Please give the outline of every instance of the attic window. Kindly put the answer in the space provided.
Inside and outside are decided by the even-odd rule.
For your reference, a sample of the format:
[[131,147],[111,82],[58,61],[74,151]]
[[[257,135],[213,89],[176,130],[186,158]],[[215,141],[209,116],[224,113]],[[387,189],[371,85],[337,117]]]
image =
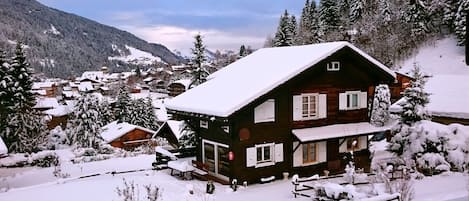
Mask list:
[[340,62],[338,61],[334,61],[327,64],[327,71],[339,71],[340,69]]
[[206,128],[207,130],[208,126],[208,121],[200,120],[200,127],[202,128]]

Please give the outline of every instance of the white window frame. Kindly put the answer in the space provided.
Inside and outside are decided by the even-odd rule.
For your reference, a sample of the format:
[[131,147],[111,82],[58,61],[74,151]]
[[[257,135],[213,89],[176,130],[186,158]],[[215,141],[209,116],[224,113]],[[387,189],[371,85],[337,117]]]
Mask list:
[[208,129],[208,121],[204,120],[200,120],[200,124],[199,122],[200,128],[204,128]]
[[[309,93],[307,94],[301,94],[301,116],[303,120],[307,120],[320,118],[319,117],[319,94],[317,93]],[[311,100],[310,102],[311,97],[314,97],[315,101],[315,114],[313,115],[311,115]],[[304,110],[303,105],[305,104],[303,101],[304,98],[308,98],[307,105],[308,105],[306,113],[307,116],[303,116],[305,111]]]
[[[270,166],[275,164],[275,143],[266,143],[268,144],[263,144],[255,145],[256,155],[256,163],[255,168],[261,167]],[[269,147],[270,149],[270,157],[269,159],[265,159],[264,156],[264,152],[266,147]],[[258,148],[259,149],[261,149],[261,153],[262,159],[260,160],[258,160],[257,155]]]
[[338,61],[334,61],[327,64],[327,71],[339,71],[340,69],[340,62]]
[[254,110],[254,123],[273,122],[275,122],[275,99],[269,99],[257,106]]
[[[361,109],[360,108],[360,95],[361,95],[360,91],[348,91],[347,93],[346,91],[347,103],[347,110]],[[356,96],[357,100],[356,101],[356,106],[353,106],[352,104],[353,100],[353,96]]]
[[[313,142],[314,143],[307,143],[299,145],[302,146],[303,150],[302,154],[303,158],[302,157],[303,161],[302,159],[303,164],[313,164],[318,162],[318,144]],[[306,160],[306,161],[304,160],[305,158],[304,152],[305,148],[306,147],[304,146],[309,147],[313,145],[314,147],[314,160]]]

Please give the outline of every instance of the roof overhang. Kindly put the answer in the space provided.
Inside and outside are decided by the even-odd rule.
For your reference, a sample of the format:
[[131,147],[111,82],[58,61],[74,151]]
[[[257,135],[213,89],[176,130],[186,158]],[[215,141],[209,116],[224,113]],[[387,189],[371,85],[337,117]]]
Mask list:
[[359,123],[338,124],[319,127],[315,127],[299,129],[293,129],[292,132],[295,137],[301,142],[306,142],[319,141],[328,139],[332,139],[348,137],[364,135],[387,131],[391,128],[392,124],[383,126],[384,127],[378,127],[371,124],[367,122],[361,122]]

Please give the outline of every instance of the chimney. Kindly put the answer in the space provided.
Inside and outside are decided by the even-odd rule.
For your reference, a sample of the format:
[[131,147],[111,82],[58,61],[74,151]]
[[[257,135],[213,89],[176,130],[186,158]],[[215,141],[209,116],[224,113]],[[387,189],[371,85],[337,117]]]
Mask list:
[[466,31],[465,36],[465,57],[466,65],[469,66],[469,33],[468,35],[469,28],[468,30],[469,26],[469,14],[467,14],[466,17],[466,28],[465,33]]

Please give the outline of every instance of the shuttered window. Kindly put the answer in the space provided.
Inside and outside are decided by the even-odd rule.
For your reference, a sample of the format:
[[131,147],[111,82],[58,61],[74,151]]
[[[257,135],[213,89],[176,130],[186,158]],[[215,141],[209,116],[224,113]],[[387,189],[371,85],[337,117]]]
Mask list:
[[351,110],[367,108],[367,92],[355,91],[347,91],[347,92],[339,94],[339,109],[342,110]]
[[254,147],[250,147],[246,149],[246,166],[249,167],[256,167],[256,168],[274,165],[276,163],[283,162],[283,143],[276,144],[274,143],[269,143],[265,144],[255,145]]
[[309,93],[311,94],[305,94],[297,95],[293,96],[293,120],[295,121],[308,120],[326,118],[327,114],[327,94]]

